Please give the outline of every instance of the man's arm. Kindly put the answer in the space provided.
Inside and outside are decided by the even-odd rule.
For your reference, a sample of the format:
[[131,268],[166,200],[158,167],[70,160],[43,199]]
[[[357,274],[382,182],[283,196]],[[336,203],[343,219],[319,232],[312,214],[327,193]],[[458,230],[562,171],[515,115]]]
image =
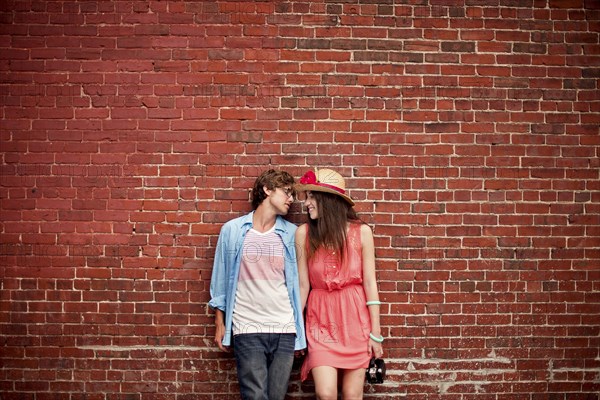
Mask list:
[[223,351],[230,351],[229,347],[223,346],[222,342],[225,334],[225,324],[224,320],[225,316],[223,311],[215,308],[215,329],[216,327],[215,334],[215,344]]
[[210,287],[211,300],[209,302],[209,306],[215,311],[215,342],[220,349],[228,352],[228,348],[222,344],[226,332],[225,321],[225,313],[227,298],[227,239],[226,240],[228,229],[225,225],[221,230],[218,240],[214,258]]

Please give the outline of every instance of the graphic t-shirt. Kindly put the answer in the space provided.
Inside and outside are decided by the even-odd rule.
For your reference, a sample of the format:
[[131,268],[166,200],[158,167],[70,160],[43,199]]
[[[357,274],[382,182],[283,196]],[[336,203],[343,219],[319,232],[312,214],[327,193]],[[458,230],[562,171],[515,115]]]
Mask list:
[[295,333],[295,325],[293,312],[285,282],[284,263],[284,246],[282,240],[275,232],[274,228],[262,234],[254,229],[249,229],[243,244],[239,277],[233,314],[233,334],[260,333]]

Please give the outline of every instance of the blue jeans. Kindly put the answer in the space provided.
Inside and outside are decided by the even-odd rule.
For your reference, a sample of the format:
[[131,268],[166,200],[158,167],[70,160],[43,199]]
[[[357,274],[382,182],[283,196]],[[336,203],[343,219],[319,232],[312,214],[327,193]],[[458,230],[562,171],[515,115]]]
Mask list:
[[295,334],[288,334],[252,333],[254,334],[241,334],[233,336],[233,348],[236,360],[238,380],[240,385],[241,398],[253,400],[283,400],[286,394],[294,357]]

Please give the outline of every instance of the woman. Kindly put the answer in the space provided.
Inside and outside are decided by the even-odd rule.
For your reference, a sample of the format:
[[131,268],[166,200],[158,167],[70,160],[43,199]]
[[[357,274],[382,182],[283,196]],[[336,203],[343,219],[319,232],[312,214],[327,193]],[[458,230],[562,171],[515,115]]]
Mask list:
[[381,357],[383,353],[382,345],[383,339],[380,330],[380,307],[375,270],[374,241],[371,229],[359,220],[353,207],[354,203],[345,192],[345,181],[339,173],[329,169],[319,169],[316,174],[309,170],[295,187],[303,201],[308,213],[308,221],[296,230],[296,243],[302,308],[306,307],[306,331],[308,342],[308,352],[301,370],[301,377],[304,381],[311,372],[315,385],[317,399],[337,399],[339,373],[342,381],[342,398],[347,399],[362,399],[366,368],[371,357]]

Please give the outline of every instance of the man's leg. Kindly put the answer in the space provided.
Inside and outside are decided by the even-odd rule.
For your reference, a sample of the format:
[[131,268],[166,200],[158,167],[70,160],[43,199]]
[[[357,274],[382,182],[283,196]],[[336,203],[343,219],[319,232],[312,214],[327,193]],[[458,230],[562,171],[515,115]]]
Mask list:
[[283,400],[287,392],[289,380],[294,359],[295,334],[271,334],[271,357],[268,374],[269,400]]
[[268,394],[267,347],[267,334],[241,334],[233,336],[233,342],[234,354],[236,359],[238,380],[240,387],[241,399],[258,400],[269,400]]

